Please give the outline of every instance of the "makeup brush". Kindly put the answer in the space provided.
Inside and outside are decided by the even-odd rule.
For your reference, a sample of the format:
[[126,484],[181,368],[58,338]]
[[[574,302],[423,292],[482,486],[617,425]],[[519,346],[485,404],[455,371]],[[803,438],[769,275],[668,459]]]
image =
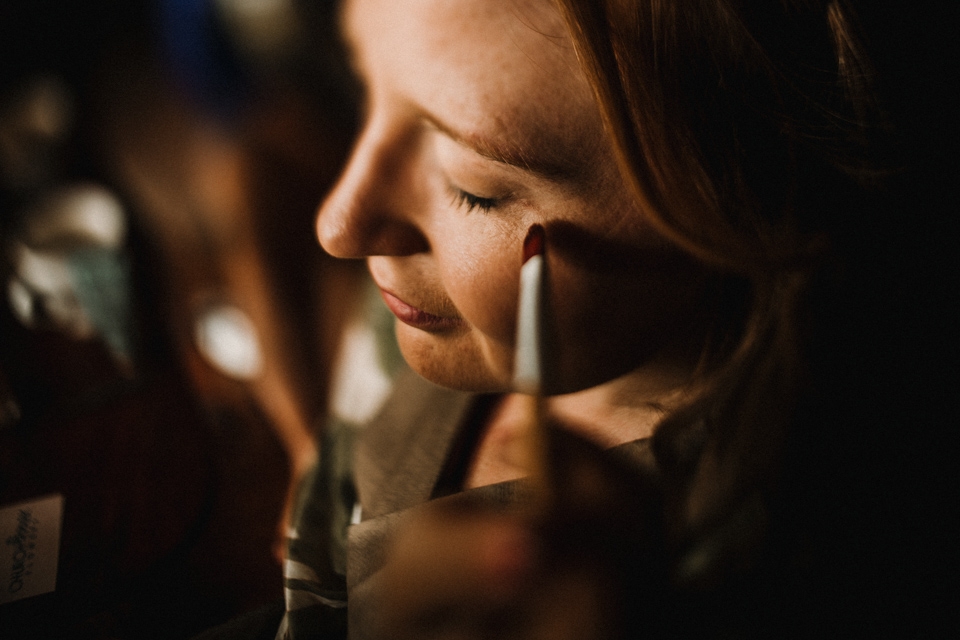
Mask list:
[[544,377],[544,350],[543,345],[546,302],[546,285],[545,234],[542,226],[536,223],[529,230],[523,244],[523,262],[520,273],[520,281],[513,386],[515,392],[523,395],[529,406],[527,422],[521,437],[521,457],[533,486],[536,504],[545,505],[549,503],[549,483],[546,427],[544,419],[543,381]]
[[516,392],[538,397],[542,391],[542,342],[543,303],[545,264],[545,251],[544,232],[541,225],[533,225],[529,230],[523,244],[523,263],[521,267],[513,387]]

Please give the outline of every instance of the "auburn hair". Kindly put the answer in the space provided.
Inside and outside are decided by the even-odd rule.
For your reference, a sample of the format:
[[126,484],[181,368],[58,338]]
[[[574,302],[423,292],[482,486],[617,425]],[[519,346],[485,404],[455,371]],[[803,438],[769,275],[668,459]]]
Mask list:
[[812,345],[823,332],[815,301],[823,298],[824,282],[839,274],[837,242],[893,167],[886,149],[889,126],[875,96],[875,76],[858,31],[856,13],[842,0],[556,0],[571,32],[582,67],[593,88],[627,185],[656,228],[684,250],[725,274],[745,311],[735,333],[714,342],[729,345],[691,403],[663,419],[654,437],[654,448],[673,495],[668,516],[676,537],[693,549],[710,548],[708,563],[697,553],[699,573],[730,564],[730,556],[749,556],[766,533],[772,494],[779,491],[798,423],[810,419],[810,388],[828,382],[811,380]]

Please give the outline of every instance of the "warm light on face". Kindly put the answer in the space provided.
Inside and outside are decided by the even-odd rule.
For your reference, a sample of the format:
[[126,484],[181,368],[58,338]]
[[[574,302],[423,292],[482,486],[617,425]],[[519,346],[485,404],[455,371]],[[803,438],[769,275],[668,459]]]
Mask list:
[[603,382],[639,366],[673,336],[702,281],[702,274],[650,230],[622,183],[595,104],[560,17],[547,0],[518,3],[512,0],[354,0],[347,2],[344,23],[358,73],[366,88],[366,123],[343,175],[318,214],[318,235],[325,250],[338,257],[366,258],[372,275],[398,319],[397,334],[406,360],[422,375],[443,385],[476,390],[506,390],[512,378],[518,288],[523,240],[532,224],[543,226],[549,246],[550,301],[557,338],[557,391],[571,391]]

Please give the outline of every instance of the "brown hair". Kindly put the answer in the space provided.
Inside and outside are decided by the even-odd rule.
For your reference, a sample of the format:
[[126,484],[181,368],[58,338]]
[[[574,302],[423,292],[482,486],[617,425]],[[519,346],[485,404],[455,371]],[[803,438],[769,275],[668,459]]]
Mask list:
[[[673,492],[671,520],[675,535],[691,545],[687,565],[676,569],[694,581],[726,561],[722,555],[749,554],[764,530],[770,493],[776,488],[808,378],[812,292],[824,271],[836,266],[835,238],[868,193],[891,171],[883,151],[888,125],[875,97],[873,71],[855,27],[856,15],[844,0],[557,0],[571,31],[582,66],[593,87],[627,183],[658,230],[692,255],[749,284],[746,317],[721,365],[712,372],[703,391],[691,404],[662,421],[653,444]],[[729,522],[747,517],[747,525],[731,528]]]

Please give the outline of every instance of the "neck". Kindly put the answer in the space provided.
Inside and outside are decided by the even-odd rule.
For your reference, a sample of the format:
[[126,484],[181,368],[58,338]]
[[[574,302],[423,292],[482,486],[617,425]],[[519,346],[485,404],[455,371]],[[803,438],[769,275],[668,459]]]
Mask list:
[[[596,387],[573,393],[547,398],[547,412],[551,419],[573,432],[603,448],[608,448],[650,436],[663,415],[677,406],[685,397],[690,373],[688,368],[646,367]],[[473,487],[525,477],[522,437],[530,425],[529,404],[522,395],[511,394],[504,397],[491,414],[467,474],[466,486]]]
[[675,408],[685,396],[686,383],[689,378],[689,372],[684,370],[666,371],[659,369],[655,373],[647,370],[638,370],[596,387],[573,393],[551,397],[548,401],[548,410],[551,416],[570,430],[606,448],[650,436],[656,425],[665,413]]

